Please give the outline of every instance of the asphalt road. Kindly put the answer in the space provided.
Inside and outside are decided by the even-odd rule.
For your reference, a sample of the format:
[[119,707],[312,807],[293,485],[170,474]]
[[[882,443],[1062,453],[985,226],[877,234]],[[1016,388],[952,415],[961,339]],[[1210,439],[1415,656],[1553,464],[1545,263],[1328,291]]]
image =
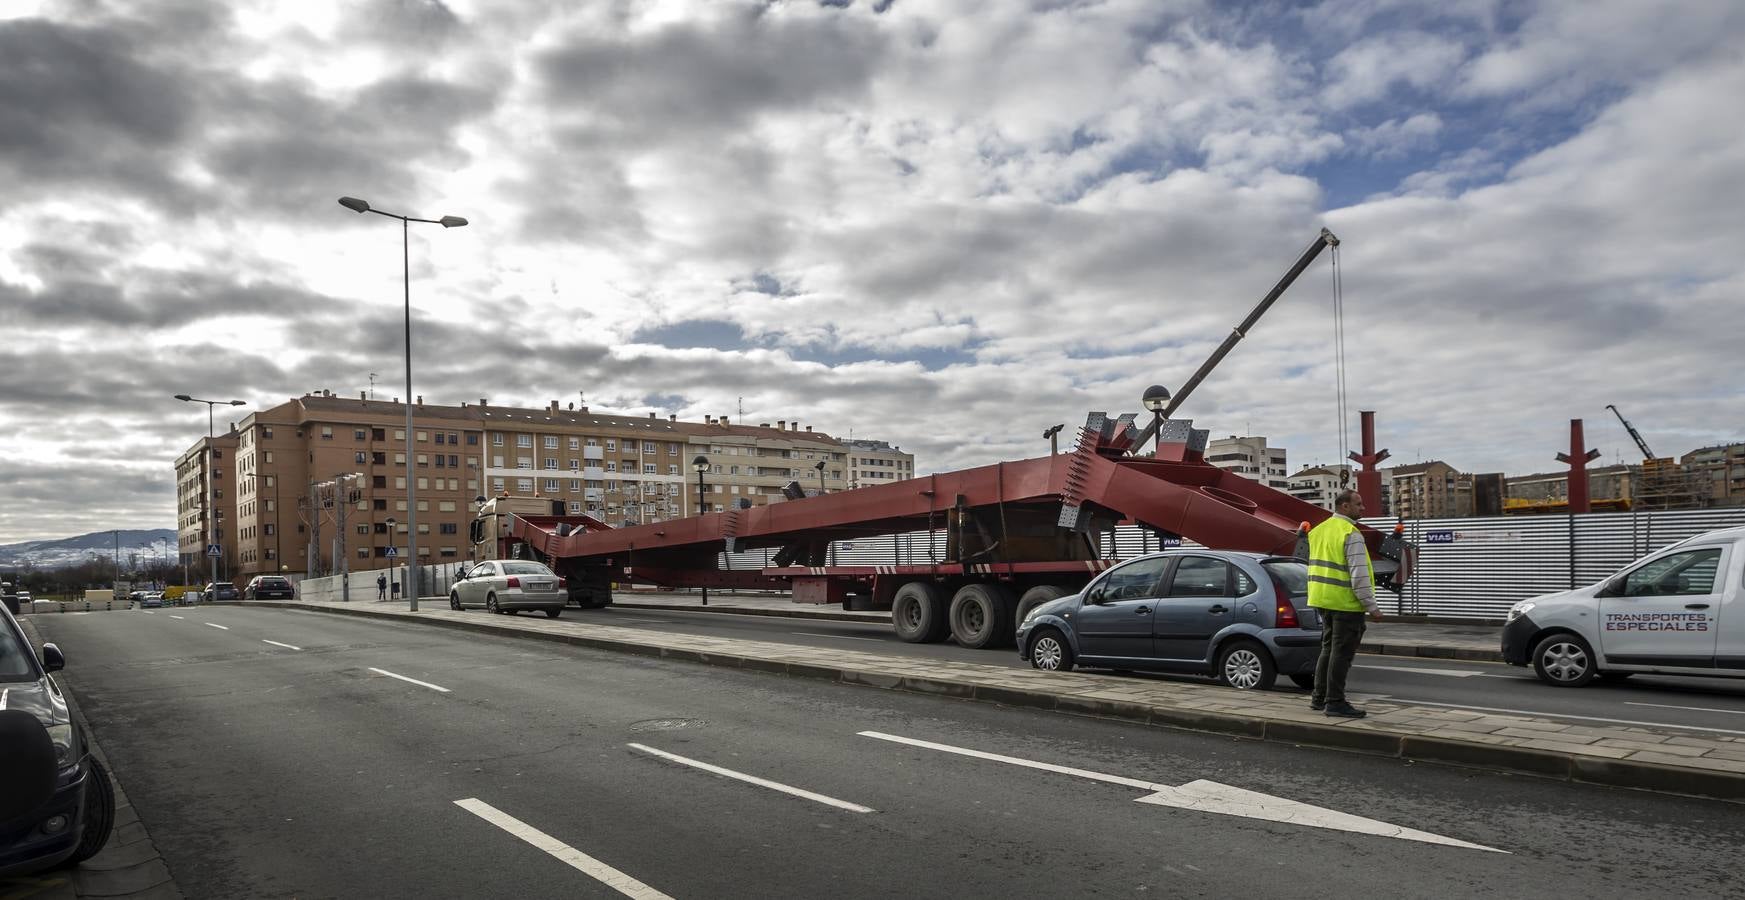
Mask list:
[[[1574,785],[700,666],[552,644],[386,624],[303,611],[235,607],[43,617],[36,624],[70,658],[66,676],[181,889],[189,897],[620,897],[611,879],[633,896],[728,897],[1349,896],[1737,896],[1736,860],[1745,849],[1745,820],[1736,805]],[[1500,850],[1504,853],[1134,802],[1199,780],[1256,792]],[[698,768],[698,762],[816,794],[805,797]]]
[[[1693,728],[1717,734],[1745,737],[1745,680],[1636,676],[1623,683],[1596,683],[1580,690],[1542,684],[1528,669],[1493,663],[1360,655],[1347,685],[1356,700],[1385,698],[1406,702],[1547,716],[1595,725],[1624,723]],[[896,638],[888,624],[663,610],[640,610],[625,606],[594,610],[566,609],[565,618],[662,631],[728,637],[1016,667],[1028,666],[1013,649],[971,650],[952,644],[908,644]],[[1190,676],[1143,674],[1112,676],[1196,681]],[[1279,690],[1297,690],[1287,679],[1279,678]]]

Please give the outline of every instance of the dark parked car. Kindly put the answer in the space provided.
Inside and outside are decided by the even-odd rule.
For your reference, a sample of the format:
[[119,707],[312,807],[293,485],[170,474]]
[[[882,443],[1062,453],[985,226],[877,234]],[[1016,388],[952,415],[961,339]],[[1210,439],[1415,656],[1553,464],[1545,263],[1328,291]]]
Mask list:
[[87,741],[60,688],[51,674],[65,666],[64,656],[54,644],[43,644],[40,658],[33,652],[14,617],[0,610],[0,694],[6,698],[0,712],[0,877],[39,871],[64,863],[78,863],[95,855],[107,842],[115,817],[114,793],[107,772],[89,752]]
[[232,582],[215,582],[206,585],[201,598],[203,602],[224,601],[235,601],[240,599],[240,593]]
[[261,575],[250,579],[243,592],[243,600],[295,599],[295,588],[291,581],[283,576],[269,575]]
[[1017,629],[1019,655],[1038,669],[1065,671],[1076,665],[1104,668],[1169,671],[1210,675],[1226,685],[1244,690],[1270,688],[1279,673],[1301,686],[1311,687],[1320,638],[1319,614],[1307,605],[1307,567],[1301,560],[1248,553],[1197,549],[1148,554],[1115,566],[1088,584],[1083,592],[1034,606]]

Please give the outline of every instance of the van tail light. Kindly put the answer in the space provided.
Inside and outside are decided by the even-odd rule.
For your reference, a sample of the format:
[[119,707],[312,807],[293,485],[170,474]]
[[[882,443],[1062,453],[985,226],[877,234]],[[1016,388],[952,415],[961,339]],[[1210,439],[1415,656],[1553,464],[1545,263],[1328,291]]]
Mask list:
[[1290,596],[1283,586],[1275,582],[1276,613],[1275,618],[1275,628],[1301,628],[1300,622]]
[[521,586],[519,577],[515,576],[508,576],[507,581],[507,588],[518,588]]

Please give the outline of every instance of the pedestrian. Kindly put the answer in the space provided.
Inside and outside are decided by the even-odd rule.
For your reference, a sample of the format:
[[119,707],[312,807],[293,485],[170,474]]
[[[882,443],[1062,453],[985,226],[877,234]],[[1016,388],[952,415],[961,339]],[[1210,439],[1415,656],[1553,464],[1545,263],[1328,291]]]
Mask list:
[[383,601],[387,599],[387,580],[385,575],[378,575],[377,583],[378,589],[378,601]]
[[1363,498],[1356,491],[1344,490],[1335,495],[1334,514],[1309,532],[1308,604],[1318,610],[1323,625],[1310,706],[1330,717],[1363,718],[1367,712],[1351,705],[1345,697],[1346,679],[1366,628],[1365,617],[1379,621],[1382,616],[1374,595],[1374,570],[1363,536],[1355,521],[1363,508]]

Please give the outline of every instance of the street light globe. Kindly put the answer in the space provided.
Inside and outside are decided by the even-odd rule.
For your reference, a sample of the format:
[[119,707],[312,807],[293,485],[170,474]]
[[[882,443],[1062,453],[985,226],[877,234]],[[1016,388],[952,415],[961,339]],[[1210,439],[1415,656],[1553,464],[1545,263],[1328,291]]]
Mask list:
[[1170,390],[1160,385],[1152,385],[1144,391],[1142,399],[1146,408],[1155,413],[1161,413],[1166,408],[1171,397]]
[[706,472],[711,464],[706,456],[699,454],[692,461],[692,468],[700,474]]

